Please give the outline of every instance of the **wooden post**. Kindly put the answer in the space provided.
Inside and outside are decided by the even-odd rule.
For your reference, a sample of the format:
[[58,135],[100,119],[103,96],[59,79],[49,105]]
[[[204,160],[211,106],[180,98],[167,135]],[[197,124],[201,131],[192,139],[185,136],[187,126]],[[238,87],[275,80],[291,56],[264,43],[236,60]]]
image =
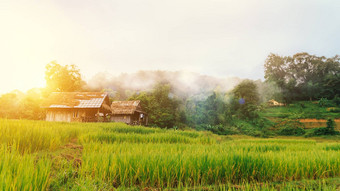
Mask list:
[[141,125],[141,116],[140,118],[141,113],[138,113],[138,124]]
[[97,109],[97,121],[98,123],[100,118],[99,113],[99,109]]

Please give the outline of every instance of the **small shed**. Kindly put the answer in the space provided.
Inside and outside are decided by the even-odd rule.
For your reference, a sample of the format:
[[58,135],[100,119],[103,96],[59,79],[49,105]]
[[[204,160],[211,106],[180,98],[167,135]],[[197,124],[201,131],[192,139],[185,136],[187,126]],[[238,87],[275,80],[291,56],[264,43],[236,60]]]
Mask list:
[[77,122],[91,122],[108,121],[109,115],[111,112],[109,100],[107,93],[95,92],[53,92],[45,101],[43,105],[46,110],[46,121],[54,121]]
[[273,99],[272,99],[267,102],[269,106],[284,106],[284,104],[282,103],[280,103],[276,101]]
[[142,109],[140,105],[140,100],[136,100],[134,101],[113,101],[111,105],[111,109],[112,113],[111,117],[111,121],[119,122],[123,122],[127,124],[134,125],[147,125],[148,123],[148,118],[147,113],[145,113]]

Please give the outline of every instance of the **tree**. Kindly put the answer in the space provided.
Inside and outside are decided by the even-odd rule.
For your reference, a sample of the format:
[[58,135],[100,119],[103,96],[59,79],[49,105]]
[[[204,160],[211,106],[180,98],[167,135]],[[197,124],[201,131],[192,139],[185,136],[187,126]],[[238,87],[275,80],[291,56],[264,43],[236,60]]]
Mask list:
[[41,89],[35,88],[28,90],[26,94],[22,97],[20,101],[19,108],[20,118],[29,119],[40,120],[44,118],[45,116],[45,112],[41,105],[43,99],[42,97],[42,93]]
[[171,85],[167,84],[158,83],[151,92],[141,92],[130,97],[129,100],[141,100],[141,106],[148,114],[149,120],[149,124],[155,126],[166,128],[172,128],[180,122],[180,115],[181,111],[179,109],[179,101],[176,96],[171,93]]
[[[275,54],[270,54],[266,60],[264,65],[265,69],[265,79],[276,83],[281,89],[285,101],[288,102],[295,100],[317,99],[323,97],[333,98],[336,94],[331,94],[332,90],[337,90],[337,77],[340,71],[340,60],[339,55],[331,58],[321,57],[302,52],[304,53],[298,53],[292,56],[281,57]],[[326,89],[325,83],[331,84]]]
[[325,97],[329,99],[339,97],[340,95],[340,73],[338,73],[334,75],[330,74],[326,75],[323,79],[322,83],[321,94]]
[[228,110],[227,105],[224,99],[224,94],[223,94],[218,91],[215,91],[205,99],[203,100],[188,99],[186,102],[186,110],[187,122],[189,126],[201,128],[205,129],[208,126],[225,125],[228,121],[227,112]]
[[46,65],[46,70],[45,74],[46,86],[47,91],[51,92],[54,91],[62,92],[77,91],[81,91],[85,83],[82,79],[81,77],[80,70],[74,65],[68,65],[62,66],[57,63],[53,60],[52,62]]
[[20,118],[20,114],[19,111],[20,101],[24,95],[25,94],[17,90],[16,90],[9,93],[4,94],[0,96],[0,106],[1,104],[0,111],[0,117],[3,118],[16,118],[16,119]]
[[246,105],[247,104],[258,104],[260,99],[259,96],[257,89],[257,86],[255,82],[251,80],[244,80],[234,88],[233,91],[232,91],[236,98],[240,99],[244,99]]
[[239,111],[240,117],[245,119],[252,120],[258,117],[257,110],[257,104],[258,106],[260,100],[258,92],[256,83],[254,81],[250,80],[244,80],[233,89],[232,92],[234,96],[239,104],[237,110]]

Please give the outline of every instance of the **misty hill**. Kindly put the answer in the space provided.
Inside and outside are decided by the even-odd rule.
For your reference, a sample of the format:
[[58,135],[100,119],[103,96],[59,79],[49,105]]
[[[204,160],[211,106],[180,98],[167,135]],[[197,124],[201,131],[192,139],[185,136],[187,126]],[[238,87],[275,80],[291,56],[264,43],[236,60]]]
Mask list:
[[174,94],[181,97],[202,96],[206,95],[214,90],[218,89],[220,91],[225,92],[230,90],[243,80],[237,77],[231,77],[221,78],[199,74],[197,73],[182,71],[161,71],[140,71],[133,73],[123,73],[117,76],[114,76],[107,73],[100,73],[96,74],[93,78],[89,80],[87,84],[89,89],[95,91],[100,91],[104,89],[108,89],[120,94],[119,98],[124,99],[134,92],[144,91],[148,91],[152,89],[157,83],[168,83],[172,86],[172,90]]

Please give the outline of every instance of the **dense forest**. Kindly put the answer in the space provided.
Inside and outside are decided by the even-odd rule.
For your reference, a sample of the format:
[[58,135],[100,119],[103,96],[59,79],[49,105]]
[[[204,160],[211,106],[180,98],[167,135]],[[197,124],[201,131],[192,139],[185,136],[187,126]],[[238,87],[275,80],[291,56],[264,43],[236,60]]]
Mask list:
[[340,77],[340,56],[330,58],[320,57],[306,53],[299,53],[292,56],[282,56],[275,54],[270,54],[264,63],[265,81],[234,78],[218,78],[185,72],[151,71],[142,71],[132,74],[125,74],[115,77],[109,77],[99,74],[86,83],[82,78],[80,71],[75,65],[69,65],[63,66],[55,62],[49,63],[46,67],[45,78],[47,87],[40,89],[32,89],[24,93],[16,90],[12,92],[1,95],[0,100],[0,118],[44,119],[44,109],[40,107],[42,102],[51,92],[58,91],[62,92],[73,91],[100,91],[107,92],[112,100],[141,100],[142,107],[149,115],[150,125],[165,128],[194,128],[198,130],[208,130],[220,134],[234,134],[241,133],[253,135],[265,131],[271,122],[259,114],[268,100],[274,99],[285,104],[303,100],[321,100],[328,104],[339,105]]

